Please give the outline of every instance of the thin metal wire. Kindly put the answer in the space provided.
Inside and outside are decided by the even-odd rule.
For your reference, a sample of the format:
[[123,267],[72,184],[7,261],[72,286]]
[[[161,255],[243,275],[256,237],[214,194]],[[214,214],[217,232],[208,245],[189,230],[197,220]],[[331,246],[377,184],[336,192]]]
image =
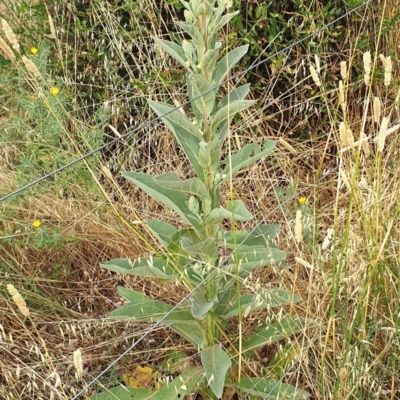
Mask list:
[[21,193],[35,185],[38,184],[72,166],[88,158],[94,154],[122,140],[136,132],[141,130],[165,117],[207,94],[213,91],[228,82],[242,76],[273,58],[301,43],[312,37],[314,37],[330,26],[335,24],[368,4],[374,0],[368,0],[367,2],[359,6],[339,17],[333,21],[317,30],[315,33],[310,34],[268,57],[252,65],[247,69],[232,76],[221,83],[216,85],[210,89],[191,100],[189,100],[181,105],[176,107],[162,115],[157,117],[114,139],[110,142],[99,147],[91,151],[55,170],[43,176],[0,198],[0,203],[16,195]]

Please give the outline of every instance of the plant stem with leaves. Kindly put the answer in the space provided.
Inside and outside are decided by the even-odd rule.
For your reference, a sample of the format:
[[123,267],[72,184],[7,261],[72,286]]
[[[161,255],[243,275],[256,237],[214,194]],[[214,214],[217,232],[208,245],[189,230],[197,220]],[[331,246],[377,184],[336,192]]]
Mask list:
[[[146,220],[149,229],[166,249],[160,257],[151,256],[139,258],[134,261],[123,259],[112,260],[102,265],[106,269],[133,275],[188,282],[191,287],[200,286],[191,294],[189,304],[177,307],[161,301],[153,300],[133,289],[119,288],[119,292],[128,302],[111,313],[111,317],[150,322],[160,321],[190,342],[200,351],[201,367],[192,367],[171,383],[154,393],[154,398],[175,399],[197,391],[209,394],[210,398],[220,398],[226,384],[259,397],[270,398],[299,399],[307,397],[307,393],[281,382],[262,378],[243,378],[239,382],[229,381],[233,353],[224,349],[220,341],[220,329],[226,327],[230,319],[240,316],[243,308],[246,312],[283,306],[299,300],[298,296],[284,290],[271,288],[255,293],[241,295],[239,283],[254,269],[268,266],[285,267],[285,254],[275,246],[274,240],[279,233],[279,226],[263,224],[248,232],[233,229],[225,231],[222,226],[224,219],[236,222],[247,221],[253,218],[242,201],[231,199],[225,206],[221,206],[220,189],[232,176],[270,153],[274,146],[274,141],[266,141],[261,145],[254,143],[243,146],[240,151],[223,159],[222,148],[234,116],[253,105],[254,101],[244,100],[250,90],[248,84],[236,87],[224,96],[219,95],[219,87],[232,69],[247,52],[249,46],[241,46],[231,50],[221,57],[223,47],[216,34],[239,12],[225,13],[225,2],[221,0],[183,0],[185,21],[176,23],[192,40],[183,40],[181,44],[155,38],[155,43],[178,62],[186,71],[186,86],[192,109],[192,119],[165,103],[148,100],[149,105],[171,131],[194,170],[194,176],[183,181],[176,173],[168,172],[155,177],[137,172],[122,172],[124,176],[155,199],[177,213],[188,226],[179,230],[172,225],[160,220]],[[243,352],[250,352],[258,347],[273,343],[304,328],[305,321],[288,317],[282,322],[258,327],[250,337],[245,338],[241,346]],[[129,393],[134,394],[136,399],[149,398],[145,389],[131,389]],[[116,388],[112,394],[119,396]],[[128,399],[121,394],[120,399]]]

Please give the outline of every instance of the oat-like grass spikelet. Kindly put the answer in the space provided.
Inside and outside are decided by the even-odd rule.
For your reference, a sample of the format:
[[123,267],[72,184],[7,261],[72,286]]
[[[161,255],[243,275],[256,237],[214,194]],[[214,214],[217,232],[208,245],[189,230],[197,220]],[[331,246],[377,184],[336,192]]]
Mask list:
[[310,70],[311,76],[315,84],[319,87],[322,85],[320,79],[316,70],[314,66],[310,66]]
[[377,146],[377,150],[378,152],[382,152],[384,148],[386,136],[387,136],[387,129],[389,124],[389,120],[387,117],[383,117],[380,127],[379,133],[378,134],[376,138]]
[[302,233],[303,229],[302,216],[302,212],[301,210],[297,210],[296,214],[295,227],[295,239],[297,243],[301,243],[303,241],[303,237]]
[[297,150],[290,145],[287,141],[282,138],[280,138],[279,141],[280,144],[287,149],[290,153],[294,154],[298,154]]
[[391,57],[389,56],[385,57],[384,55],[380,54],[379,57],[384,67],[384,84],[385,86],[389,86],[391,81],[392,70],[392,66]]
[[312,270],[314,269],[313,265],[309,263],[303,259],[299,257],[295,257],[295,261],[306,268]]
[[351,146],[354,142],[354,136],[351,130],[351,129],[348,128],[344,122],[341,122],[339,125],[339,131],[341,144],[342,148],[349,146]]
[[381,115],[381,102],[379,98],[378,97],[374,97],[373,108],[373,116],[374,122],[379,123]]
[[1,53],[4,57],[5,58],[12,61],[13,60],[15,60],[15,56],[13,51],[12,50],[4,40],[0,37],[0,55]]
[[342,61],[340,64],[340,70],[341,76],[343,80],[346,80],[348,76],[347,68],[347,64],[346,61]]
[[73,362],[75,369],[77,378],[80,379],[82,378],[83,372],[83,362],[82,357],[81,348],[79,348],[73,352]]
[[7,39],[15,51],[20,52],[20,46],[17,38],[7,21],[4,19],[1,20],[2,29]]
[[344,88],[343,82],[341,79],[339,82],[339,99],[342,110],[342,111],[345,115],[347,106],[346,102]]
[[328,228],[326,236],[322,244],[322,250],[327,250],[330,246],[332,242],[332,239],[334,231],[332,228]]
[[34,77],[39,78],[41,75],[40,71],[38,69],[34,63],[29,59],[25,56],[22,56],[22,60],[25,65],[27,69]]
[[372,64],[371,53],[368,51],[363,54],[364,73],[364,81],[366,85],[368,85],[370,81],[371,67]]
[[315,60],[316,70],[318,73],[319,75],[321,71],[320,61],[320,57],[317,55],[315,55]]
[[14,302],[17,306],[20,312],[27,318],[30,314],[29,309],[28,309],[24,300],[19,292],[12,284],[7,284],[7,289],[10,294],[11,295]]

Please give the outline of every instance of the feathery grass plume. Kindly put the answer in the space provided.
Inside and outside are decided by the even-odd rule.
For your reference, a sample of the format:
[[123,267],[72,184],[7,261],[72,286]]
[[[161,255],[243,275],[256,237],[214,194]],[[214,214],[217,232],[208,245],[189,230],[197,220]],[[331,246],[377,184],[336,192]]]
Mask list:
[[363,54],[364,73],[364,81],[366,85],[368,85],[370,81],[371,67],[372,64],[371,53],[368,51]]
[[382,152],[385,144],[385,140],[387,135],[387,129],[389,124],[389,120],[387,117],[383,117],[380,127],[379,133],[378,134],[375,140],[377,143],[377,150],[378,152]]
[[14,302],[17,306],[20,312],[27,318],[30,314],[29,309],[28,309],[24,300],[18,291],[12,284],[7,284],[7,289],[10,294],[11,295]]
[[346,174],[342,168],[339,169],[339,174],[343,182],[349,191],[351,191],[351,185],[349,180]]
[[330,245],[331,244],[334,230],[332,228],[328,228],[326,236],[322,244],[322,250],[327,250]]
[[345,382],[348,376],[348,372],[347,368],[344,367],[339,370],[339,372],[340,382],[343,383]]
[[341,79],[339,82],[339,99],[342,110],[345,115],[346,112],[347,105],[346,103],[344,89],[343,81]]
[[311,264],[299,257],[295,257],[295,261],[306,268],[311,269],[309,270],[313,270],[314,268],[312,264]]
[[369,137],[364,134],[366,133],[362,130],[360,133],[360,139],[356,142],[360,142],[365,156],[366,157],[368,158],[370,155],[371,154],[369,146]]
[[315,61],[316,69],[318,73],[319,75],[321,71],[320,60],[320,59],[318,55],[315,55]]
[[346,61],[342,61],[340,64],[340,70],[341,76],[343,80],[346,80],[348,76],[347,71],[347,65]]
[[6,59],[11,60],[15,60],[15,56],[13,52],[6,42],[0,37],[0,52],[4,57]]
[[310,70],[311,76],[315,84],[319,87],[322,85],[320,79],[316,70],[314,66],[310,66]]
[[381,102],[379,98],[378,97],[374,97],[373,108],[373,116],[374,122],[379,123],[381,115]]
[[302,233],[303,229],[302,218],[302,212],[301,210],[297,210],[296,214],[295,227],[295,239],[297,243],[301,243],[303,241],[303,237]]
[[38,69],[34,63],[29,59],[25,56],[22,56],[22,60],[25,65],[27,69],[34,77],[39,78],[41,75],[40,71]]
[[339,125],[339,130],[341,145],[342,149],[344,147],[351,146],[354,142],[354,137],[352,132],[350,128],[348,128],[344,122],[341,122]]
[[298,154],[297,150],[292,147],[287,141],[281,138],[279,139],[279,143],[283,145],[287,150],[293,154]]
[[11,45],[14,50],[18,52],[20,51],[20,48],[18,40],[7,21],[4,19],[2,19],[2,29],[7,39]]
[[384,55],[380,54],[379,57],[384,67],[384,84],[385,86],[389,86],[391,81],[392,69],[391,55],[386,57]]
[[81,348],[79,348],[73,352],[73,363],[75,368],[77,379],[81,380],[83,373],[83,362],[82,357]]

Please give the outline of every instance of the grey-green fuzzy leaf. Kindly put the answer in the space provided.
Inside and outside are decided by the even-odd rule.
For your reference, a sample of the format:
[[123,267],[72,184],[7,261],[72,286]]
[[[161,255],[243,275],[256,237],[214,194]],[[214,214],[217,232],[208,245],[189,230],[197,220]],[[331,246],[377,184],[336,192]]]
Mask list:
[[231,162],[228,158],[222,162],[226,167],[223,172],[225,176],[221,183],[227,181],[231,175],[233,175],[249,165],[254,163],[272,151],[275,145],[275,141],[266,141],[262,149],[255,143],[250,144],[246,145],[237,153],[231,156]]
[[187,59],[185,54],[181,46],[173,42],[156,38],[154,38],[155,43],[157,44],[165,51],[169,54],[177,61],[186,69],[189,67],[186,64]]
[[236,48],[232,50],[218,62],[218,63],[213,74],[213,79],[216,85],[218,85],[223,82],[223,81],[229,72],[240,60],[248,51],[248,45],[244,45]]
[[233,303],[230,308],[228,308],[223,316],[224,319],[229,319],[239,315],[239,309],[243,312],[255,311],[263,309],[270,309],[275,307],[279,307],[291,304],[300,301],[300,297],[290,292],[280,289],[274,289],[263,290],[256,293],[248,294],[241,296],[239,301]]
[[165,260],[158,258],[154,258],[150,256],[148,257],[141,257],[133,261],[129,259],[125,258],[114,259],[102,264],[101,263],[101,267],[106,269],[112,271],[129,275],[134,275],[144,277],[150,277],[164,279],[173,279],[175,276],[172,270],[168,266]]
[[210,387],[217,398],[220,398],[222,395],[225,383],[225,377],[228,370],[231,366],[231,360],[229,356],[222,348],[220,344],[217,344],[213,346],[205,349],[201,353],[201,361],[205,371],[207,381]]
[[220,128],[226,121],[237,113],[246,109],[255,104],[255,101],[247,100],[237,100],[228,104],[217,111],[212,119],[211,123],[210,128],[212,132],[217,132],[218,128]]
[[152,176],[143,173],[133,172],[127,172],[125,171],[121,174],[156,200],[176,212],[182,219],[196,228],[201,230],[202,228],[200,224],[190,220],[186,217],[191,213],[186,203],[187,199],[185,195],[175,190],[168,189],[161,186],[156,182]]
[[264,399],[279,400],[300,400],[309,398],[310,394],[307,392],[297,388],[291,385],[280,382],[282,381],[263,378],[242,378],[241,381],[236,385],[239,389],[254,396],[261,397]]
[[303,319],[298,317],[294,318],[289,316],[283,318],[276,322],[268,324],[262,323],[251,336],[243,340],[242,345],[243,351],[249,351],[263,346],[272,344],[288,338],[290,336],[296,333],[304,332],[306,328],[316,325],[316,321]]
[[165,222],[158,220],[147,219],[146,222],[151,231],[155,234],[160,242],[166,247],[169,245],[171,240],[172,236],[178,232],[178,229],[171,225]]
[[202,133],[192,123],[187,117],[173,107],[167,104],[148,100],[148,103],[158,116],[169,114],[162,118],[164,122],[172,132],[180,145],[199,178],[203,177],[203,170],[198,162],[198,155],[199,143],[203,140]]
[[164,325],[169,327],[175,331],[191,343],[197,346],[203,345],[204,333],[201,326],[191,313],[179,307],[175,308],[171,305],[164,302],[150,299],[142,293],[128,288],[118,287],[119,294],[129,302],[108,314],[110,318],[126,320],[130,319],[138,321],[153,323],[160,321]]

